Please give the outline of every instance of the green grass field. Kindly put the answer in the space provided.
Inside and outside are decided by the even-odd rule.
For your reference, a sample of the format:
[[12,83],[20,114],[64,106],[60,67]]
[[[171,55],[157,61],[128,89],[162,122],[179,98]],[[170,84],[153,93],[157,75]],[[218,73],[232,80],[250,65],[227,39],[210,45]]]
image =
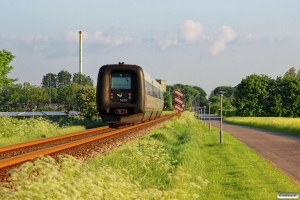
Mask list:
[[278,132],[287,133],[295,135],[300,136],[300,118],[296,118],[276,117],[228,117],[224,119],[224,122],[226,122],[234,124],[248,126],[265,129],[274,131]]
[[99,156],[85,163],[68,156],[61,157],[59,163],[48,157],[39,158],[33,163],[27,163],[12,172],[11,182],[0,185],[0,198],[7,199],[181,199],[209,199],[213,200],[232,199],[277,199],[277,192],[300,192],[300,187],[289,177],[280,171],[247,146],[228,133],[224,131],[224,144],[219,145],[219,129],[212,127],[212,131],[208,131],[208,126],[201,121],[195,118],[193,113],[185,112],[179,119],[175,117],[161,127],[152,131],[148,134],[124,145],[107,154]]

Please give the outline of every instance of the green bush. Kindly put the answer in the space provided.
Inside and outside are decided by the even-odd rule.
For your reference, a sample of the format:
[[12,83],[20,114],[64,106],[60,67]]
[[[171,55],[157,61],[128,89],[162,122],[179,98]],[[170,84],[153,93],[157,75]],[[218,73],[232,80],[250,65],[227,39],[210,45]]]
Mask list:
[[[225,117],[230,117],[237,116],[238,112],[237,110],[222,110],[222,116]],[[220,117],[220,110],[218,110],[218,114]]]

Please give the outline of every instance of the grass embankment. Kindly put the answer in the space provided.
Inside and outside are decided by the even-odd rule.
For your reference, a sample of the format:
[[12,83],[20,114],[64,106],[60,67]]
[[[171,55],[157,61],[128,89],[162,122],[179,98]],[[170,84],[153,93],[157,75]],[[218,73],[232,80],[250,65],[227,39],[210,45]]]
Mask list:
[[54,123],[46,119],[38,117],[39,118],[33,118],[19,119],[11,117],[0,117],[0,146],[18,143],[27,141],[37,139],[54,136],[78,131],[85,130],[85,126],[73,126],[59,127],[58,123]]
[[283,133],[286,133],[295,135],[300,136],[300,118],[295,118],[275,117],[228,117],[224,119],[224,122],[228,122],[228,123],[247,126],[265,129]]
[[[208,132],[208,127],[204,125],[202,121],[195,119],[193,113],[185,112],[180,119],[176,117],[159,128],[140,138],[128,143],[106,155],[99,156],[89,162],[83,163],[68,156],[62,157],[59,164],[49,157],[39,158],[33,163],[27,163],[12,172],[11,182],[0,186],[0,196],[4,199],[213,199],[276,199],[277,192],[300,192],[300,186],[295,184],[289,177],[278,170],[267,161],[263,159],[255,152],[226,132],[224,132],[224,145],[219,145],[219,129],[213,127],[212,131]],[[13,190],[4,187],[9,185]]]
[[[106,126],[107,124],[102,122],[100,118],[96,118],[89,120],[83,118],[79,116],[61,118],[57,119],[48,119],[40,117],[20,119],[12,117],[6,117],[0,116],[0,146],[2,146],[24,142],[36,139],[44,138],[69,133],[81,131],[87,129],[94,128],[102,126]],[[174,113],[174,111],[163,111],[162,116],[168,115]]]

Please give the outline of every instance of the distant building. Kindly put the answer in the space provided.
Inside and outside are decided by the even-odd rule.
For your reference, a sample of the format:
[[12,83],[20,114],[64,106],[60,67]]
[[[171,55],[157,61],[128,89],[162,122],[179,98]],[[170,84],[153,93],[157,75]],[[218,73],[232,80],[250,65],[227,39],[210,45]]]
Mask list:
[[163,92],[166,92],[166,80],[164,80],[156,79],[157,82],[161,84]]

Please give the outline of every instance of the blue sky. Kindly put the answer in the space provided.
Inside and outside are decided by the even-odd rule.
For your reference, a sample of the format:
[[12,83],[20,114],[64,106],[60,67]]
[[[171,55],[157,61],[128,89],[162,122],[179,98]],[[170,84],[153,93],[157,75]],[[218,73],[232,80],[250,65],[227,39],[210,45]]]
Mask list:
[[35,85],[40,85],[43,75],[50,72],[57,73],[62,70],[66,70],[73,74],[79,70],[79,30],[83,31],[83,73],[92,77],[96,84],[98,70],[102,65],[122,62],[139,65],[155,78],[166,80],[169,86],[178,83],[198,86],[204,89],[208,95],[215,88],[219,86],[235,86],[240,83],[243,78],[254,73],[259,74],[265,74],[273,78],[282,75],[292,67],[300,70],[300,1],[294,0],[235,1],[173,0],[158,1],[118,0],[105,1],[101,0],[71,0],[58,1],[22,0],[6,1],[0,0],[0,49],[5,49],[12,52],[16,57],[12,63],[14,68],[9,77],[19,78],[19,83],[28,82]]

